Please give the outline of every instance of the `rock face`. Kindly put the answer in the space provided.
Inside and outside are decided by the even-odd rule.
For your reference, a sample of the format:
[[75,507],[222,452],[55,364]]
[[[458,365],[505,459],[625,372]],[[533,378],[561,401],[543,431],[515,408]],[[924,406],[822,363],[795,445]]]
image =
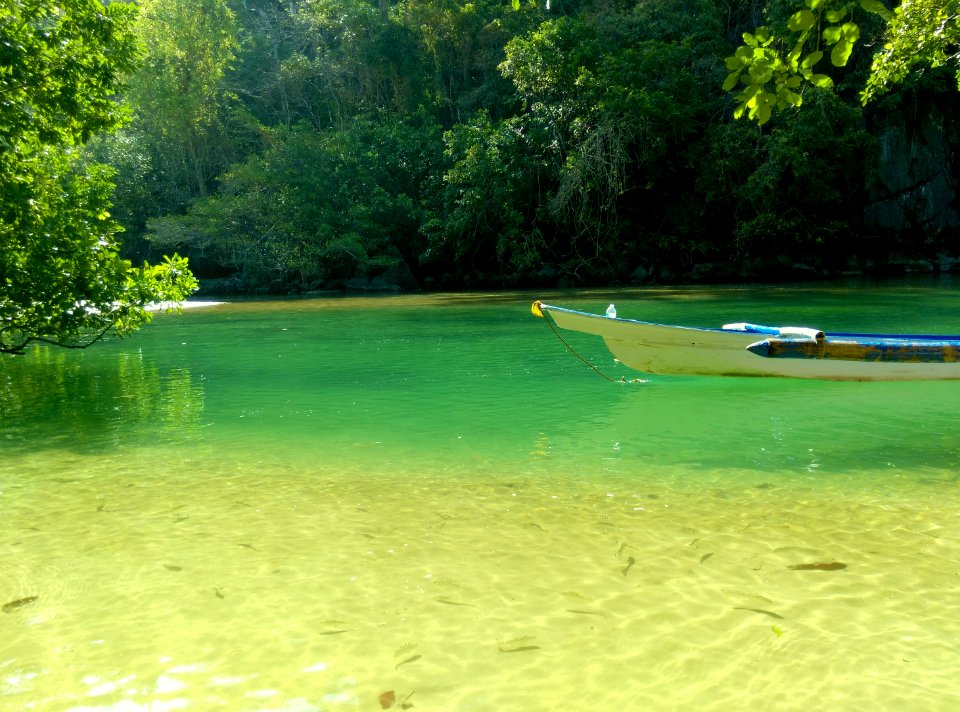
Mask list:
[[871,201],[865,208],[864,218],[867,225],[889,232],[935,235],[960,229],[960,213],[958,209],[958,163],[955,157],[960,146],[960,126],[957,122],[960,101],[954,92],[948,95],[920,95],[912,99],[904,99],[896,110],[888,110],[878,117],[877,125],[883,127],[878,132],[880,150],[878,172],[874,183],[868,187]]

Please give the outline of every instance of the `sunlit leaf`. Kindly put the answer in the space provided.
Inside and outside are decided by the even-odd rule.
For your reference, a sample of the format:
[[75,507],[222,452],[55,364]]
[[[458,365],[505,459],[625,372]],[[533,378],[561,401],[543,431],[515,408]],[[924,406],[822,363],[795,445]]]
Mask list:
[[864,10],[880,16],[883,20],[888,22],[893,18],[893,14],[883,3],[878,0],[860,0],[860,5]]
[[822,34],[824,41],[827,45],[832,45],[839,41],[842,37],[842,30],[838,27],[829,27],[824,29]]
[[858,40],[860,36],[859,26],[854,23],[849,22],[842,25],[841,30],[844,38],[852,44]]
[[723,84],[723,91],[730,91],[736,87],[739,81],[741,73],[740,71],[736,71],[729,74],[726,78]]
[[816,17],[813,12],[805,9],[793,14],[788,21],[788,28],[793,32],[809,30],[816,22]]
[[758,42],[755,36],[750,33],[744,32],[742,35],[745,44],[751,47],[758,47]]
[[754,108],[750,113],[750,118],[756,120],[758,124],[762,126],[764,124],[771,118],[772,112],[772,108],[768,103],[763,103]]
[[803,39],[802,41],[798,41],[788,54],[787,57],[788,62],[792,63],[799,59],[803,51],[804,43]]
[[829,22],[834,23],[840,22],[847,14],[847,9],[848,8],[844,7],[839,10],[831,10],[826,13],[826,17]]
[[838,68],[846,65],[852,52],[853,47],[853,43],[845,39],[838,41],[831,52],[831,63]]
[[834,84],[833,80],[828,75],[820,74],[813,74],[807,78],[811,83],[818,87],[828,89],[833,88]]
[[807,55],[802,61],[801,66],[805,68],[811,68],[821,60],[823,56],[823,52],[818,50]]
[[770,29],[765,26],[756,28],[755,33],[755,39],[762,45],[769,44],[773,39],[773,35]]
[[725,58],[724,62],[727,69],[731,71],[735,71],[743,68],[745,64],[744,60],[740,57],[733,55]]
[[773,70],[768,65],[754,64],[748,70],[750,75],[755,83],[762,84],[767,82],[773,77]]

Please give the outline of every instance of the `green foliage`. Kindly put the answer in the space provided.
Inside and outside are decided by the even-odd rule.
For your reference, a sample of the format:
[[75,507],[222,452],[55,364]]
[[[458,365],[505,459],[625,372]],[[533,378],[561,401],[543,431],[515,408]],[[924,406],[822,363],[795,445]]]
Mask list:
[[731,197],[740,205],[740,221],[734,228],[736,253],[744,258],[775,259],[782,255],[794,260],[833,267],[840,265],[858,250],[855,226],[860,222],[866,179],[876,146],[864,129],[860,110],[845,104],[830,90],[814,90],[808,93],[808,110],[791,114],[756,148],[751,173],[735,188]]
[[[246,0],[145,0],[137,31],[146,53],[143,68],[130,77],[134,122],[85,152],[119,171],[112,212],[127,227],[127,254],[156,254],[157,248],[180,249],[215,277],[233,273],[243,289],[278,292],[341,287],[354,279],[382,277],[393,283],[438,287],[518,285],[533,281],[595,284],[627,279],[638,265],[668,276],[689,274],[699,263],[744,260],[840,261],[860,239],[870,152],[860,122],[876,119],[849,110],[869,71],[869,58],[858,48],[875,45],[890,14],[885,0],[651,0],[457,1],[451,0]],[[943,67],[955,61],[955,0],[940,4],[924,0],[900,8],[901,38],[889,35],[888,79],[895,81],[907,61]],[[736,115],[753,121],[729,122],[730,91],[736,98]],[[731,55],[730,37],[742,36],[742,45]],[[813,112],[779,111],[803,105]]]
[[914,0],[900,4],[890,18],[882,48],[874,55],[871,75],[861,96],[864,104],[888,89],[890,85],[900,83],[920,65],[927,65],[931,68],[952,67],[956,74],[957,86],[960,90],[960,2],[956,0]]
[[126,96],[134,111],[133,129],[152,150],[151,163],[167,187],[167,197],[186,198],[208,194],[213,178],[227,165],[223,158],[225,121],[234,98],[224,82],[237,50],[237,30],[233,14],[225,0],[143,0],[134,28],[137,38],[144,50],[141,64],[129,80]]
[[766,26],[758,27],[753,33],[743,32],[744,44],[724,60],[728,73],[722,88],[730,93],[740,87],[736,94],[735,118],[745,116],[761,125],[769,121],[774,111],[801,106],[804,88],[810,86],[826,89],[834,88],[834,80],[821,65],[828,52],[831,65],[836,68],[846,66],[856,43],[860,38],[860,26],[853,20],[857,8],[886,18],[891,14],[879,0],[840,1],[834,0],[804,0],[805,7],[792,14],[787,21],[787,34],[780,36]]
[[113,99],[123,76],[133,65],[135,50],[129,31],[131,6],[113,4],[105,7],[95,0],[66,0],[56,5],[40,0],[17,0],[3,5],[0,27],[0,54],[3,60],[0,78],[0,115],[0,352],[21,354],[30,342],[41,340],[74,347],[87,346],[110,330],[125,334],[151,318],[145,307],[156,300],[182,301],[197,285],[182,259],[175,256],[160,265],[136,269],[118,256],[115,235],[119,228],[109,214],[112,171],[103,166],[79,160],[77,147],[97,132],[116,127],[124,115]]
[[412,121],[357,119],[343,131],[316,132],[307,123],[272,131],[264,154],[237,165],[223,177],[221,194],[198,201],[185,216],[168,216],[151,221],[149,238],[154,244],[212,256],[241,272],[248,283],[272,283],[281,290],[288,281],[306,285],[344,281],[356,276],[374,276],[387,270],[416,271],[419,252],[416,227],[420,213],[418,188],[430,168],[439,133],[426,116]]
[[537,186],[549,182],[549,162],[542,152],[544,138],[536,128],[532,131],[517,119],[495,122],[484,112],[468,123],[456,126],[445,135],[446,155],[452,165],[443,177],[443,188],[430,218],[423,227],[428,240],[427,260],[460,273],[458,281],[469,281],[484,272],[500,275],[509,283],[517,275],[537,264],[539,260],[538,248],[537,211],[541,198],[537,193]]

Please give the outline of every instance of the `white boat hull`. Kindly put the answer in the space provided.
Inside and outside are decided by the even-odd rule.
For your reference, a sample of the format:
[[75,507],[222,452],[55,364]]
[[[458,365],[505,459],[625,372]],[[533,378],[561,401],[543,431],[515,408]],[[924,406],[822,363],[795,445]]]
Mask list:
[[[813,358],[765,358],[746,349],[760,338],[754,333],[673,326],[598,315],[542,304],[538,304],[543,314],[561,328],[602,337],[607,347],[616,359],[632,369],[653,374],[734,376],[772,376],[830,380],[871,381],[939,380],[960,380],[960,362],[920,362],[840,360]],[[843,335],[864,338],[874,335]]]

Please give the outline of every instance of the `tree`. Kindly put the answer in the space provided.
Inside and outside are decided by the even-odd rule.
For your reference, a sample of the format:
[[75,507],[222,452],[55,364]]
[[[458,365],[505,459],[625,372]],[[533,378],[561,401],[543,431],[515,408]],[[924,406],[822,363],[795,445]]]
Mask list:
[[[846,66],[861,35],[861,28],[855,18],[858,10],[889,20],[892,14],[880,0],[803,0],[804,7],[791,14],[786,24],[786,32],[779,32],[767,26],[758,27],[753,33],[743,32],[744,44],[724,60],[729,73],[723,84],[724,91],[733,91],[742,85],[736,94],[737,105],[733,117],[738,118],[744,115],[762,125],[770,119],[774,111],[802,105],[804,88],[810,86],[831,89],[835,83],[828,67],[840,68]],[[822,62],[829,56],[829,65]]]
[[136,59],[136,48],[130,30],[133,6],[118,2],[105,7],[97,0],[2,0],[0,7],[0,353],[22,353],[30,342],[43,341],[80,349],[100,339],[106,332],[128,333],[151,319],[145,306],[156,301],[179,302],[195,289],[196,282],[183,259],[175,256],[158,265],[135,268],[119,257],[116,237],[119,227],[110,217],[111,170],[80,159],[80,147],[97,132],[116,128],[124,114],[113,98]]
[[224,78],[233,61],[237,43],[237,29],[233,14],[224,0],[149,0],[143,2],[133,29],[145,49],[143,61],[129,81],[127,96],[135,111],[133,127],[149,136],[157,154],[154,160],[171,195],[169,208],[178,209],[191,198],[208,195],[214,179],[229,163],[220,147],[226,110],[233,98],[227,89]]
[[912,0],[901,4],[894,12],[887,27],[884,46],[874,55],[872,68],[873,72],[861,96],[864,104],[887,89],[889,85],[901,82],[920,65],[928,65],[932,68],[948,66],[955,68],[958,88],[960,90],[960,0]]

